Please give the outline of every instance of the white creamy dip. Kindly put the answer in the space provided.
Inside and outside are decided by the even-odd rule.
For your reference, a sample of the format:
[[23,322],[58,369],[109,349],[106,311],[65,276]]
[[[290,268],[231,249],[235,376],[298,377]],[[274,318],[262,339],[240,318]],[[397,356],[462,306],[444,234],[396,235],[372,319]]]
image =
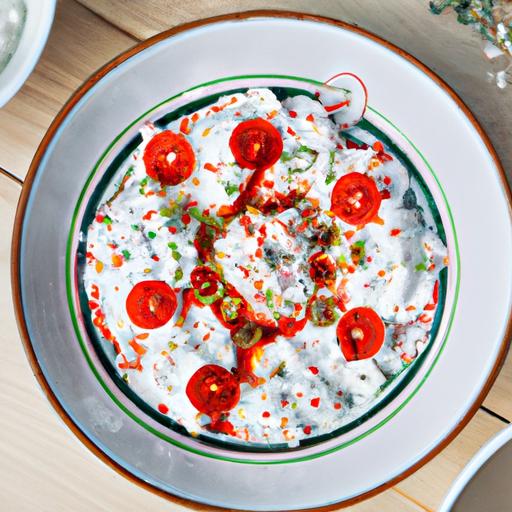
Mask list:
[[[125,164],[123,186],[113,201],[102,203],[87,232],[87,253],[84,282],[98,334],[117,346],[116,368],[134,392],[156,410],[176,421],[191,433],[238,443],[297,445],[300,440],[331,433],[361,416],[377,403],[383,386],[409,366],[430,341],[430,333],[437,306],[434,289],[447,260],[447,250],[440,238],[422,189],[387,147],[383,150],[392,157],[383,159],[380,143],[367,133],[354,129],[352,134],[369,145],[366,149],[349,148],[320,103],[305,96],[290,97],[281,103],[269,89],[252,89],[246,93],[227,96],[187,117],[173,121],[166,129],[184,133],[196,155],[194,173],[180,185],[163,187],[147,175],[142,156],[149,140],[159,130],[148,124],[141,131],[144,140]],[[253,368],[261,383],[256,388],[242,382],[239,403],[225,416],[235,430],[231,436],[206,429],[210,418],[197,412],[184,391],[190,378],[202,365],[217,364],[229,370],[237,365],[237,353],[228,329],[221,325],[209,307],[191,307],[182,326],[180,320],[183,290],[190,286],[190,273],[199,263],[194,241],[202,217],[222,226],[223,234],[214,241],[215,264],[222,269],[223,276],[267,323],[275,322],[283,315],[303,320],[315,285],[309,273],[311,256],[321,250],[336,262],[336,283],[315,291],[320,296],[340,295],[347,309],[369,306],[384,320],[386,331],[384,345],[373,358],[348,362],[339,347],[336,334],[337,321],[325,327],[308,321],[294,337],[279,336],[259,351]],[[232,131],[241,121],[258,117],[269,120],[283,137],[283,155],[265,174],[265,179],[250,207],[226,223],[218,215],[221,206],[232,204],[253,171],[238,166],[228,144]],[[354,171],[372,177],[383,197],[376,221],[360,226],[347,225],[330,211],[332,190],[339,178]],[[126,312],[126,298],[135,284],[145,280],[164,281],[177,291],[178,306],[172,320],[157,329],[142,329],[132,324]],[[313,208],[316,225],[327,225],[338,235],[334,244],[321,247],[316,243],[316,228],[304,221]],[[283,211],[267,211],[262,205],[291,194],[302,198]],[[405,193],[415,196],[418,207],[404,208]],[[140,358],[132,341],[135,337],[145,353]],[[135,368],[126,368],[126,361],[139,361]]]

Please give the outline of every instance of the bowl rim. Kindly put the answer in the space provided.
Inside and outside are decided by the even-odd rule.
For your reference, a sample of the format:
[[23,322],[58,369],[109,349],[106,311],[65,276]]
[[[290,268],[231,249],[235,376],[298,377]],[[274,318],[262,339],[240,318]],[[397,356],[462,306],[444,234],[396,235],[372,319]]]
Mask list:
[[439,512],[449,512],[467,486],[478,473],[483,466],[507,444],[512,440],[512,425],[509,425],[500,431],[484,444],[480,449],[466,465],[457,477],[448,491],[440,507]]
[[[404,50],[367,30],[343,21],[319,15],[286,10],[264,9],[231,13],[193,21],[173,27],[138,43],[111,60],[88,78],[75,92],[58,113],[43,138],[30,165],[19,200],[14,224],[11,254],[11,274],[14,308],[23,345],[33,372],[47,398],[57,413],[76,436],[92,453],[118,473],[139,486],[175,503],[198,510],[227,510],[222,507],[197,503],[162,490],[135,476],[98,448],[85,434],[67,413],[57,399],[44,375],[32,346],[24,316],[21,293],[20,270],[21,241],[24,218],[32,186],[36,178],[39,166],[52,140],[62,123],[70,112],[95,84],[111,71],[133,56],[166,39],[196,28],[227,21],[239,21],[257,18],[284,19],[315,22],[355,33],[381,45],[406,60],[425,74],[452,99],[475,129],[485,146],[495,165],[508,204],[509,212],[512,212],[512,193],[502,164],[488,136],[470,109],[451,87],[430,68]],[[334,504],[302,510],[333,510],[352,505],[369,498],[391,487],[413,473],[437,455],[455,438],[474,416],[490,390],[503,364],[509,348],[512,331],[512,310],[505,323],[505,330],[494,365],[474,402],[470,406],[467,412],[446,436],[433,448],[406,470],[378,486],[362,494]]]
[[[19,43],[6,67],[0,74],[0,108],[7,104],[17,93],[31,74],[37,63],[46,44],[54,18],[56,6],[56,0],[24,0],[26,5],[27,13],[27,18]],[[34,23],[36,39],[31,42],[29,50],[25,52],[20,52],[20,47],[25,44],[28,45],[28,39],[32,37],[33,32],[30,34],[27,26],[32,16],[30,12],[33,6],[37,7],[36,14],[40,17]],[[37,5],[40,1],[41,5]]]

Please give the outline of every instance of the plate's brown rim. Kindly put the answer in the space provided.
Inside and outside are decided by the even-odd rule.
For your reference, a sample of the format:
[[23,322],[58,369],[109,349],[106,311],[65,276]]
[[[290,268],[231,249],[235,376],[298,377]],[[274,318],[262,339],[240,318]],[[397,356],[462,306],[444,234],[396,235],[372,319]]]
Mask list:
[[[199,510],[226,510],[225,508],[202,504],[173,495],[158,488],[135,476],[101,451],[81,430],[66,412],[51,389],[40,367],[30,340],[23,312],[21,296],[19,259],[20,255],[22,227],[30,191],[39,166],[49,144],[64,119],[82,97],[103,77],[126,60],[147,48],[165,39],[194,28],[225,21],[234,21],[265,17],[304,20],[332,25],[358,34],[376,42],[409,61],[427,75],[451,97],[473,125],[486,146],[498,170],[502,186],[506,194],[510,216],[512,211],[512,195],[503,166],[489,138],[469,108],[448,84],[427,66],[405,51],[384,39],[366,30],[342,21],[318,15],[282,10],[255,10],[216,16],[179,25],[138,43],[110,61],[87,79],[76,91],[58,113],[43,138],[35,154],[24,182],[17,208],[13,232],[11,259],[12,292],[16,316],[23,344],[33,372],[48,399],[55,410],[80,441],[101,460],[127,479],[165,499]],[[512,331],[512,311],[508,319],[505,335],[502,341],[499,353],[490,375],[476,399],[466,414],[457,424],[452,431],[427,454],[402,473],[369,491],[352,498],[330,505],[305,510],[328,511],[351,505],[371,497],[391,487],[413,473],[443,450],[460,432],[464,428],[480,407],[493,384],[505,360]]]

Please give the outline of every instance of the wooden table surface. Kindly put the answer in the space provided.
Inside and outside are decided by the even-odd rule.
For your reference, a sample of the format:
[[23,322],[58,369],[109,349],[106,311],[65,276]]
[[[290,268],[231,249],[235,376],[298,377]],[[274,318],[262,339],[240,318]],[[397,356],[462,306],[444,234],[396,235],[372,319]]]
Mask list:
[[[164,500],[133,485],[91,455],[66,428],[46,401],[33,376],[23,351],[16,325],[9,288],[10,284],[9,266],[11,233],[17,200],[31,159],[39,142],[54,116],[75,89],[95,70],[116,55],[139,41],[174,25],[195,19],[228,12],[260,8],[277,8],[317,13],[351,22],[378,34],[410,52],[441,75],[461,96],[478,117],[497,149],[510,179],[512,167],[512,144],[509,134],[512,118],[512,86],[501,92],[485,78],[488,66],[483,57],[478,36],[468,28],[457,24],[453,15],[433,16],[428,12],[426,0],[273,0],[60,0],[49,42],[34,72],[16,97],[0,111],[0,165],[6,172],[0,174],[0,276],[4,292],[0,297],[0,350],[3,356],[0,378],[0,510],[17,512],[89,512],[172,511],[186,508]],[[347,509],[356,512],[404,512],[436,510],[453,480],[471,457],[491,436],[506,426],[512,418],[512,359],[510,355],[496,382],[481,408],[460,435],[441,453],[416,473],[380,495]]]

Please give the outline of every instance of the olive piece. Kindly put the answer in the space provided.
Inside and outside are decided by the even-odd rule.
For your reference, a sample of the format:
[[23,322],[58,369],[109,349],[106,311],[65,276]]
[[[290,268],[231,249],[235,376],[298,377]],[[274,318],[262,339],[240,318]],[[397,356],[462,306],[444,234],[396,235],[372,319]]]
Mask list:
[[243,349],[248,349],[255,345],[261,338],[263,334],[262,328],[258,324],[249,321],[245,324],[234,331],[231,336],[233,341],[235,345]]

